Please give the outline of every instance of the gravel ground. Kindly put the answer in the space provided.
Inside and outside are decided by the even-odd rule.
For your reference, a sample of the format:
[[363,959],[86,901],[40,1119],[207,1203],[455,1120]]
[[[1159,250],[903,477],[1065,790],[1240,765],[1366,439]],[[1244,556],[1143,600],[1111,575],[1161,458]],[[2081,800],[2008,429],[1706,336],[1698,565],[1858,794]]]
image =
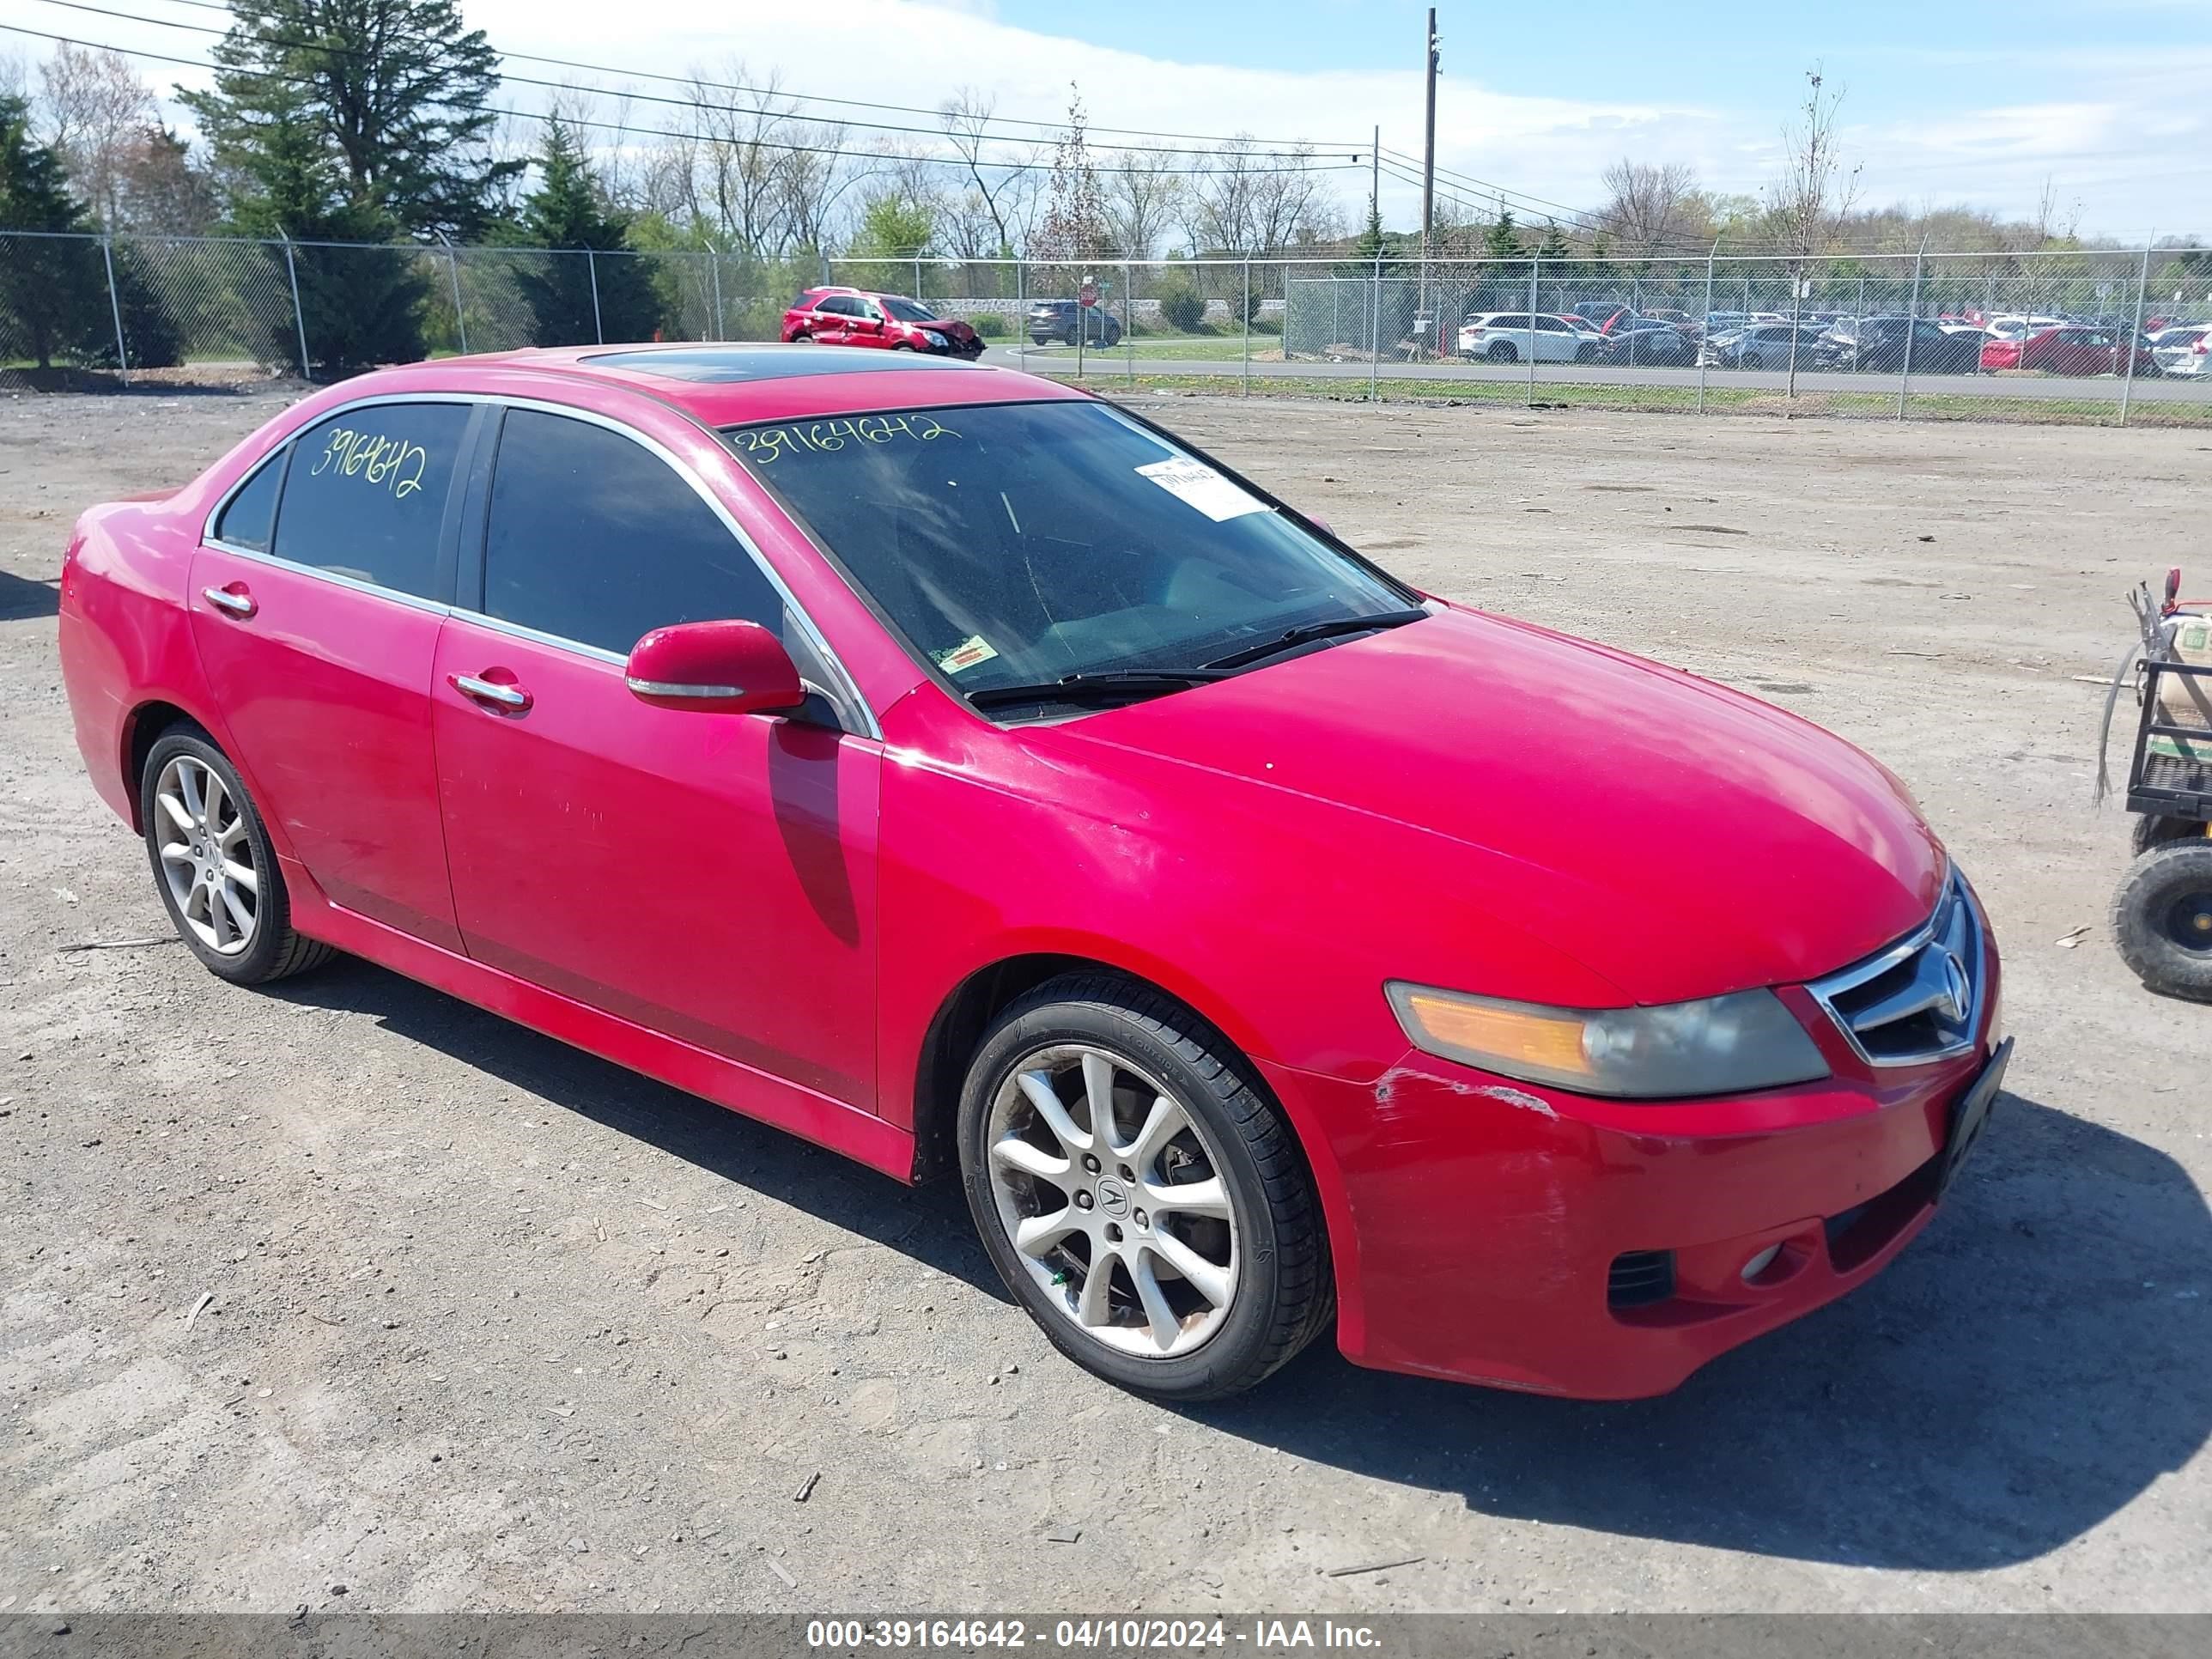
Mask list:
[[52,580],[71,516],[91,500],[181,481],[282,404],[263,395],[15,398],[0,410],[0,1608],[1254,1610],[2190,1610],[2212,1607],[2212,1224],[2203,1196],[2212,1010],[2152,999],[2120,967],[2103,922],[2128,826],[2087,806],[2101,693],[2075,678],[2106,672],[2130,635],[2122,587],[2179,562],[2212,587],[2203,537],[2207,443],[2193,433],[1676,419],[1168,398],[1148,406],[1424,586],[1636,649],[1756,690],[1846,733],[1899,769],[1981,885],[2008,952],[2014,1087],[1954,1201],[1891,1272],[1858,1295],[1716,1363],[1666,1400],[1600,1407],[1358,1371],[1322,1342],[1255,1396],[1178,1413],[1120,1395],[1060,1362],[996,1286],[953,1187],[913,1191],[357,962],[257,994],[223,987],[175,945],[70,951],[167,932],[140,848],[92,797],[70,738],[55,657]]

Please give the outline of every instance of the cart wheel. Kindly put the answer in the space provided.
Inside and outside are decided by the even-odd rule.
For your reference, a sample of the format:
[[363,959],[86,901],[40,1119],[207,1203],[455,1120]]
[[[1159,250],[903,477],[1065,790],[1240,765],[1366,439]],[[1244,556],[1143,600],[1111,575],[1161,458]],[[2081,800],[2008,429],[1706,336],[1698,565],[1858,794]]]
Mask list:
[[2156,847],[2194,838],[2204,838],[2212,830],[2212,825],[2193,819],[2142,815],[2136,817],[2132,833],[2131,851],[2137,857]]
[[2212,838],[2166,842],[2142,854],[2132,863],[2114,898],[2112,929],[2121,957],[2150,989],[2172,996],[2212,1002]]

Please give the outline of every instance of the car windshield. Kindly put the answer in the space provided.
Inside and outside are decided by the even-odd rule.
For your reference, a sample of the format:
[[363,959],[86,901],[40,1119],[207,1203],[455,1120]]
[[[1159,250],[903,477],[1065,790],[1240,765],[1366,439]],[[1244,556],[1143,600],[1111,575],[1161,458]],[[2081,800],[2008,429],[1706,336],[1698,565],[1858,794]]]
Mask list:
[[787,507],[916,651],[966,693],[1106,674],[1195,670],[1297,629],[1407,611],[1419,597],[1331,546],[1190,453],[1101,403],[1072,400],[925,410],[732,428],[723,436],[751,472]]
[[902,321],[919,323],[938,320],[937,314],[927,306],[915,301],[902,298],[886,297],[884,303],[894,317]]

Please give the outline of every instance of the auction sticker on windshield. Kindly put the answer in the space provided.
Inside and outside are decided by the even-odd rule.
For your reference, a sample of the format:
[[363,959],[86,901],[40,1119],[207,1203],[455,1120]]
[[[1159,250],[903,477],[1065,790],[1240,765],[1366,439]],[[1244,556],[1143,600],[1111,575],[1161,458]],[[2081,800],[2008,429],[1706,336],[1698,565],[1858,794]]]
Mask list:
[[1188,459],[1175,459],[1136,467],[1136,472],[1217,522],[1249,514],[1268,510],[1266,503],[1254,497],[1209,466]]
[[1000,653],[981,636],[972,635],[959,645],[941,652],[933,653],[933,659],[945,672],[956,674],[997,657]]

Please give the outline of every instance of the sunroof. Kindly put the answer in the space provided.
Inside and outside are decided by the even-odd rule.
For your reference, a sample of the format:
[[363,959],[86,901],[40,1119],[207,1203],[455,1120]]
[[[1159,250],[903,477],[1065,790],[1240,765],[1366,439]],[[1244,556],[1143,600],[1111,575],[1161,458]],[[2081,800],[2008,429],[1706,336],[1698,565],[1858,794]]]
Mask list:
[[914,353],[805,345],[757,345],[597,353],[581,360],[594,364],[683,380],[703,383],[734,383],[837,374],[916,369],[966,370],[975,365]]

